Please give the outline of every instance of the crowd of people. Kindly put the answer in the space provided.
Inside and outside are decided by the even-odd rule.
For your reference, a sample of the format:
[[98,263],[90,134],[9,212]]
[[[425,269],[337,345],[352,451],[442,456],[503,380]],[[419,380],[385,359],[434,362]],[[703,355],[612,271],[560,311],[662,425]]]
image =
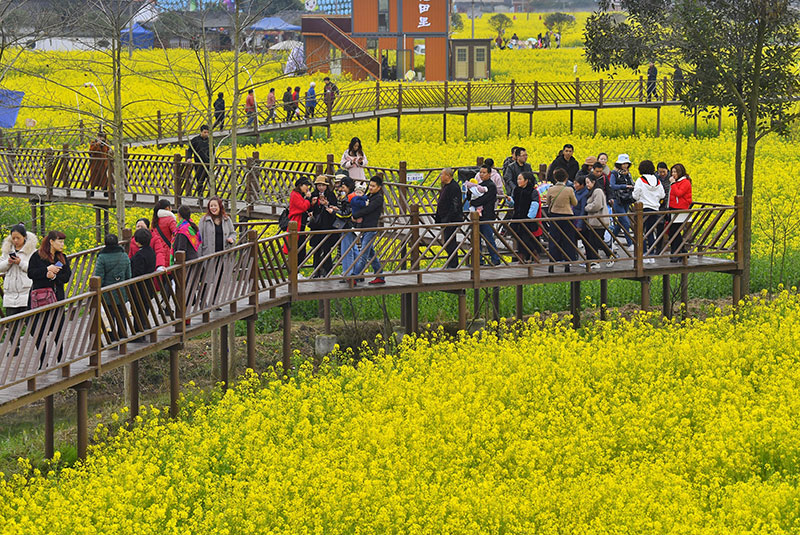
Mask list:
[[494,41],[495,47],[499,49],[533,49],[556,48],[560,48],[561,44],[561,34],[557,31],[547,31],[543,34],[540,32],[536,38],[532,37],[522,40],[518,36],[515,32],[509,39],[504,38],[502,34],[498,34]]
[[[513,220],[509,228],[518,245],[515,257],[524,262],[538,259],[546,249],[550,261],[566,263],[565,271],[570,272],[570,264],[577,262],[578,250],[583,250],[590,270],[600,269],[600,253],[605,255],[609,266],[613,265],[620,245],[632,252],[633,246],[630,214],[633,203],[642,202],[644,217],[644,263],[654,263],[654,257],[669,248],[672,262],[680,262],[684,246],[683,233],[689,214],[680,211],[689,209],[692,202],[692,182],[684,166],[679,163],[669,166],[664,162],[641,161],[634,172],[629,154],[620,154],[611,165],[607,153],[586,157],[582,165],[577,162],[572,144],[565,144],[539,180],[527,161],[527,151],[522,147],[514,147],[502,166],[502,181],[492,159],[486,159],[474,178],[465,182],[461,189],[465,204],[458,207],[451,206],[453,169],[445,169],[441,175],[442,186],[435,220],[442,223],[460,220],[464,210],[476,211],[483,222],[481,227],[491,263],[496,265],[500,263],[495,237],[497,230],[490,222],[498,219],[497,211],[503,202],[508,208],[506,218]],[[663,214],[672,210],[677,212],[671,215]],[[450,254],[456,250],[451,244]]]
[[[618,256],[620,246],[633,251],[630,214],[633,202],[643,203],[644,263],[654,263],[653,257],[669,250],[671,262],[680,262],[685,251],[682,234],[692,201],[692,181],[683,165],[643,160],[635,167],[628,154],[620,154],[612,162],[606,153],[589,156],[579,165],[572,144],[565,144],[541,177],[532,170],[525,147],[514,147],[499,169],[489,157],[476,169],[442,169],[434,221],[442,226],[440,241],[446,252],[446,268],[459,267],[457,226],[475,211],[486,252],[483,264],[500,265],[501,253],[520,263],[539,262],[544,256],[551,273],[558,262],[568,271],[577,264],[591,270],[601,269],[601,254],[610,267]],[[306,256],[309,244],[313,253],[313,277],[328,277],[340,264],[343,283],[359,284],[368,268],[375,274],[369,285],[385,284],[376,243],[384,204],[384,174],[367,175],[367,158],[360,139],[353,137],[332,179],[325,175],[297,179],[288,199],[287,221],[294,221],[302,232],[298,245],[298,266],[307,267]],[[225,251],[237,243],[234,225],[219,196],[208,199],[205,213],[196,221],[186,204],[173,213],[169,199],[157,200],[151,219],[138,219],[127,251],[120,245],[118,235],[108,234],[93,271],[104,287],[163,270],[174,264],[179,251],[189,260]],[[20,224],[14,226],[1,245],[0,274],[4,275],[4,305],[7,316],[63,301],[72,272],[65,250],[65,234],[51,230],[38,244],[38,237]],[[148,329],[147,311],[142,299],[133,299],[122,289],[105,294],[104,308],[113,312],[131,301],[136,333]],[[127,338],[124,314],[107,313],[107,329],[112,339]],[[153,296],[155,281],[134,288],[140,296]],[[59,335],[63,326],[52,321],[39,335],[38,346],[45,331]],[[516,243],[516,251],[497,246],[497,234],[503,235],[505,244]]]

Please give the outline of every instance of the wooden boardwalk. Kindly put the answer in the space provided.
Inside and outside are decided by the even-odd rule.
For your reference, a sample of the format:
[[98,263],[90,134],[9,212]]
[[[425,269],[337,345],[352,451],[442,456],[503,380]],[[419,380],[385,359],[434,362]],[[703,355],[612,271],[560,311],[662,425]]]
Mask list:
[[[632,134],[636,133],[636,108],[654,108],[657,113],[656,135],[660,135],[661,125],[660,108],[666,106],[682,106],[681,94],[686,83],[678,86],[666,77],[656,83],[657,97],[651,100],[647,98],[647,80],[639,79],[518,83],[484,82],[448,83],[394,83],[341,91],[331,107],[325,104],[320,93],[314,116],[310,115],[302,98],[300,104],[301,118],[289,121],[281,103],[273,111],[260,104],[255,118],[249,126],[246,113],[238,112],[236,125],[231,122],[231,110],[227,111],[226,118],[214,137],[228,137],[234,129],[240,135],[261,135],[301,128],[326,128],[330,134],[330,125],[355,121],[378,119],[376,138],[381,139],[381,118],[395,118],[397,122],[397,140],[401,138],[401,117],[413,115],[441,115],[443,140],[447,141],[447,116],[462,116],[464,121],[464,138],[468,136],[467,116],[478,113],[508,113],[506,129],[511,134],[510,113],[529,114],[529,136],[532,131],[532,115],[537,112],[567,110],[571,111],[570,132],[573,126],[572,112],[581,110],[594,112],[594,134],[598,133],[597,111],[606,108],[613,109],[628,108],[632,109],[631,126]],[[169,114],[158,112],[154,115],[126,119],[123,124],[123,140],[126,145],[135,147],[182,144],[198,133],[201,125],[209,123],[207,113],[194,112]],[[69,145],[84,146],[95,136],[101,125],[80,123],[71,126],[7,131],[0,144],[33,147]],[[697,132],[697,122],[695,113],[695,136]]]
[[[404,304],[404,323],[410,331],[417,331],[416,298],[422,292],[445,291],[459,294],[459,325],[466,326],[466,291],[507,286],[517,287],[517,317],[523,317],[522,289],[525,285],[570,282],[573,314],[578,314],[581,281],[600,280],[603,287],[612,279],[631,279],[641,282],[643,308],[650,307],[650,280],[661,275],[669,298],[669,276],[711,271],[731,274],[737,282],[743,269],[741,251],[741,198],[732,205],[695,204],[681,230],[682,244],[656,226],[645,234],[640,204],[630,215],[633,225],[614,238],[616,249],[611,266],[601,259],[599,269],[591,269],[588,246],[575,250],[573,260],[561,260],[553,249],[528,246],[517,235],[519,227],[508,221],[493,222],[497,241],[493,245],[480,232],[479,219],[444,225],[421,224],[414,209],[411,223],[379,227],[374,242],[386,282],[383,286],[358,283],[356,278],[371,276],[342,264],[350,250],[359,266],[365,245],[351,240],[354,231],[298,232],[293,222],[288,232],[278,234],[275,223],[250,223],[246,241],[229,250],[185,263],[180,253],[177,263],[165,271],[101,288],[99,279],[91,277],[99,247],[70,257],[73,276],[67,289],[66,301],[0,320],[0,415],[42,398],[52,405],[52,394],[72,387],[81,388],[94,378],[160,350],[170,349],[173,361],[173,411],[177,410],[177,351],[188,339],[244,319],[248,326],[248,367],[255,366],[255,320],[259,312],[281,306],[284,311],[284,365],[288,367],[291,302],[401,293]],[[330,251],[323,250],[325,239],[314,247],[303,246],[309,239],[322,234],[330,237]],[[500,266],[483,265],[491,248],[500,255]],[[543,245],[552,241],[550,224],[543,219]],[[452,227],[452,248],[445,247],[443,227]],[[575,228],[585,217],[562,218]],[[621,223],[616,214],[609,217],[604,226]],[[634,243],[631,251],[624,247],[626,236]],[[330,325],[330,306],[326,306],[326,325]],[[734,283],[734,300],[738,301],[738,284]],[[671,213],[657,213],[663,219]]]

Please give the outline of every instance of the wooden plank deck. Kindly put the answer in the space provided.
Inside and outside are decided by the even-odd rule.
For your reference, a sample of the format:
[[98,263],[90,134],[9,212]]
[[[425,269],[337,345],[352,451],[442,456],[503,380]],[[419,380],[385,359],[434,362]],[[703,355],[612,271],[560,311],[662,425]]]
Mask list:
[[[482,278],[476,285],[472,280],[470,268],[434,271],[420,274],[398,273],[385,274],[387,284],[371,286],[363,282],[354,287],[342,283],[340,279],[299,279],[296,300],[312,300],[437,291],[451,291],[481,288],[606,279],[637,279],[632,259],[616,261],[612,267],[606,267],[603,260],[601,270],[589,271],[573,266],[570,273],[565,273],[562,266],[557,266],[554,273],[549,273],[547,267],[535,264],[513,265],[481,268]],[[68,377],[63,377],[60,368],[36,377],[36,387],[32,390],[24,383],[0,389],[0,415],[29,403],[96,377],[98,373],[87,357],[70,364]],[[100,374],[109,371],[158,351],[167,349],[183,342],[182,334],[174,332],[174,327],[170,326],[158,330],[153,341],[129,343],[123,353],[117,348],[102,352]],[[711,271],[727,273],[737,271],[737,264],[731,260],[709,257],[691,257],[686,264],[670,263],[668,259],[656,259],[656,263],[645,265],[645,277],[671,274],[692,273]],[[201,315],[193,317],[186,329],[186,339],[190,339],[236,320],[243,320],[253,315],[255,309],[246,297],[237,301],[235,306],[209,312],[207,320]],[[258,312],[289,303],[293,300],[287,283],[271,291],[262,289],[258,297]]]

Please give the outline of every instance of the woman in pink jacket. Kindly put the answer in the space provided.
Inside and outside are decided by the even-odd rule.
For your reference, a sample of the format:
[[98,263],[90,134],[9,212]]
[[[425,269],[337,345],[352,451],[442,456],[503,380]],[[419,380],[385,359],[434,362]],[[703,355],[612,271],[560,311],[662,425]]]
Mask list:
[[357,137],[353,137],[348,148],[344,153],[340,162],[340,166],[348,171],[349,175],[356,183],[356,185],[363,185],[367,182],[363,168],[369,164],[363,150],[361,140]]

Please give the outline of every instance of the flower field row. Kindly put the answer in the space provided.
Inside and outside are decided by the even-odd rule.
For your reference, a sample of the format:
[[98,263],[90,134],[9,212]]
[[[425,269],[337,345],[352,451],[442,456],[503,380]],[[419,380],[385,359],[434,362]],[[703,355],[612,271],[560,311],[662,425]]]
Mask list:
[[795,424],[800,402],[800,296],[785,291],[772,302],[757,297],[733,316],[717,311],[704,320],[662,324],[654,315],[594,324],[579,333],[552,319],[531,318],[525,325],[451,339],[440,332],[404,343],[395,356],[379,351],[356,366],[325,367],[314,377],[306,366],[287,384],[268,376],[250,376],[219,400],[206,404],[185,400],[182,419],[170,422],[155,408],[131,431],[124,431],[93,448],[86,464],[49,473],[0,479],[0,534],[135,533],[609,533],[796,533],[800,526],[800,428]]

